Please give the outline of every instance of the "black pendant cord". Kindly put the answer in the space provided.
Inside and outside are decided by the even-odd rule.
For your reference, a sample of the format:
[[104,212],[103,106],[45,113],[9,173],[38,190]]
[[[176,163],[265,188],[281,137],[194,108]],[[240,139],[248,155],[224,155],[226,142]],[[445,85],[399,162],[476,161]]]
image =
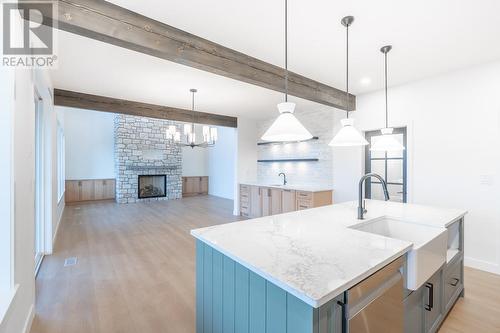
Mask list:
[[194,132],[195,115],[194,111],[195,105],[195,91],[192,91],[192,110],[193,116],[192,131]]
[[287,57],[288,44],[287,40],[288,34],[287,30],[288,25],[287,20],[288,22],[288,17],[287,13],[288,11],[287,0],[285,0],[285,102],[288,102],[288,55]]
[[387,66],[388,68],[387,61],[387,52],[384,53],[385,57],[385,124],[386,126],[384,127],[388,128],[388,84],[388,80],[387,75],[388,77],[388,71]]
[[349,116],[349,24],[347,24],[346,27],[346,117],[348,120]]

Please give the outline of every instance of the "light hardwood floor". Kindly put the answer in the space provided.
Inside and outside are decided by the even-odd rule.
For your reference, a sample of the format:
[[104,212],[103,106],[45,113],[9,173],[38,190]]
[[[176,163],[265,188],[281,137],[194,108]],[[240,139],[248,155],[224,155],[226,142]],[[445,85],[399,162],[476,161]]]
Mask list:
[[[174,201],[120,205],[110,202],[67,206],[61,224],[53,255],[45,258],[36,281],[37,292],[36,313],[31,333],[194,333],[195,261],[195,242],[189,234],[190,229],[234,221],[240,219],[232,215],[232,201],[202,195]],[[465,275],[466,298],[460,299],[438,333],[491,333],[500,332],[500,276],[466,268]],[[78,265],[64,268],[64,258],[78,256]]]
[[[193,333],[195,329],[194,310],[195,288],[195,242],[189,233],[190,229],[235,221],[241,218],[232,215],[232,201],[208,196],[171,201],[120,205],[110,202],[79,205],[66,207],[55,246],[54,254],[45,258],[37,278],[36,314],[31,333],[136,333]],[[64,268],[64,258],[78,256],[78,265]]]
[[500,276],[466,267],[464,280],[465,290],[465,297],[459,299],[441,327],[439,333],[500,333]]

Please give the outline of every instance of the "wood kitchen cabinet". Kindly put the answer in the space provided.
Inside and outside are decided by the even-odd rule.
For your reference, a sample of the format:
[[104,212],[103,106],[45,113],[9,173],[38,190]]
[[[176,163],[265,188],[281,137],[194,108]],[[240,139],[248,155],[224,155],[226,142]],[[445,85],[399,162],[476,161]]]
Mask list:
[[280,213],[285,213],[289,212],[296,211],[296,190],[284,189],[283,190],[279,190],[281,191],[282,203],[282,208]]
[[269,188],[260,188],[261,203],[261,207],[262,211],[261,216],[267,216],[271,215],[271,192]]
[[260,189],[262,212],[261,216],[266,216],[278,214],[282,213],[282,192],[280,189],[270,188],[266,188],[264,187]]
[[250,186],[249,192],[250,196],[249,207],[249,217],[254,218],[263,216],[262,215],[262,202],[261,198],[260,187],[256,186]]
[[315,192],[307,191],[300,191],[291,189],[242,184],[240,186],[240,214],[243,216],[253,218],[278,214],[327,205],[332,204],[332,190]]
[[463,262],[464,258],[463,245],[463,218],[448,227],[448,233],[452,235],[455,227],[459,235],[459,244],[454,256],[447,258],[447,262],[425,283],[417,290],[411,292],[404,300],[404,309],[405,315],[404,319],[405,333],[436,333],[449,312],[460,296],[462,296],[464,291],[463,276]]
[[65,185],[65,202],[68,203],[99,200],[109,200],[115,198],[115,186],[116,184],[115,179],[86,179],[84,180],[66,180]]
[[273,188],[269,189],[270,196],[269,201],[270,199],[270,215],[280,214],[282,211],[282,190]]
[[208,176],[190,176],[188,177],[182,177],[182,196],[207,195],[208,193]]

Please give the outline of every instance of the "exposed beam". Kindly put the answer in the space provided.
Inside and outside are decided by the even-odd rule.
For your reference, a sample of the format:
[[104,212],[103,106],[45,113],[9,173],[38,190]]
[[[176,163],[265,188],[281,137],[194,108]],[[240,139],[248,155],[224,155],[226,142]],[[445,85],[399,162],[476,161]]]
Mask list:
[[[58,0],[58,12],[57,17],[52,18],[52,13],[43,13],[47,17],[56,21],[59,29],[167,60],[280,92],[284,92],[284,69],[194,35],[113,4],[102,0]],[[348,104],[344,91],[338,89],[294,73],[289,72],[289,94],[301,98],[345,110],[355,110],[355,96],[350,94]]]
[[189,110],[172,107],[150,104],[107,97],[76,92],[58,89],[54,89],[54,105],[85,109],[138,116],[178,121],[187,122],[193,122],[203,124],[237,128],[237,118],[233,117]]

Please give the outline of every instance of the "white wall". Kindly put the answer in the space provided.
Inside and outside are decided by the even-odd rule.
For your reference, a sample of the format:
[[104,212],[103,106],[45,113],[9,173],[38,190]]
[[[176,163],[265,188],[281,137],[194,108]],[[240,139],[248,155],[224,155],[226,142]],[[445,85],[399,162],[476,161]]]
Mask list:
[[218,139],[217,143],[214,147],[208,148],[208,164],[209,186],[209,194],[216,196],[233,200],[234,198],[235,189],[234,185],[236,178],[237,143],[236,129],[225,127],[217,127],[218,135]]
[[[182,150],[182,176],[208,176],[208,154],[210,149],[199,148],[183,147]],[[202,138],[203,136],[202,126],[197,125],[196,127],[196,138]]]
[[[237,150],[236,175],[234,185],[234,193],[238,193],[239,189],[239,183],[246,182],[253,182],[257,180],[257,145],[258,135],[257,122],[254,120],[242,117],[238,117],[237,138]],[[239,196],[235,194],[233,214],[238,215],[240,214],[239,205]]]
[[66,179],[98,179],[115,178],[114,143],[114,114],[87,110],[63,107],[55,107],[59,110],[62,110],[64,114],[64,126],[66,141]]
[[[500,140],[500,100],[498,96],[500,89],[500,61],[396,87],[389,89],[389,126],[408,126],[408,196],[410,202],[447,207],[463,208],[468,210],[465,227],[465,253],[467,265],[494,272],[500,273],[500,206],[498,202],[500,162],[499,146]],[[334,153],[335,168],[334,177],[335,191],[342,196],[336,201],[354,200],[357,192],[357,182],[362,172],[362,150],[348,152]],[[358,130],[370,130],[384,126],[384,91],[374,93],[358,96],[356,118]]]
[[[51,104],[51,91],[50,80],[47,73],[43,71],[34,71],[27,69],[15,69],[15,87],[13,139],[13,164],[14,194],[14,222],[13,247],[14,253],[13,282],[17,289],[12,302],[5,317],[0,325],[0,333],[23,332],[30,327],[33,316],[35,295],[34,256],[34,224],[35,216],[34,207],[35,195],[34,190],[35,174],[34,170],[35,162],[35,117],[34,90],[36,89],[44,100],[44,109],[45,115],[51,115],[53,111]],[[51,210],[52,204],[50,200],[51,193],[46,197],[47,203],[45,211],[49,219],[45,222],[51,222]],[[45,228],[50,237],[52,233],[52,223],[48,223]],[[46,189],[52,190],[50,181],[45,181]],[[44,132],[51,131],[50,123],[47,123]],[[50,149],[44,149],[44,153],[50,156]],[[51,166],[51,159],[47,157],[46,162]],[[50,168],[47,172],[51,172]]]

